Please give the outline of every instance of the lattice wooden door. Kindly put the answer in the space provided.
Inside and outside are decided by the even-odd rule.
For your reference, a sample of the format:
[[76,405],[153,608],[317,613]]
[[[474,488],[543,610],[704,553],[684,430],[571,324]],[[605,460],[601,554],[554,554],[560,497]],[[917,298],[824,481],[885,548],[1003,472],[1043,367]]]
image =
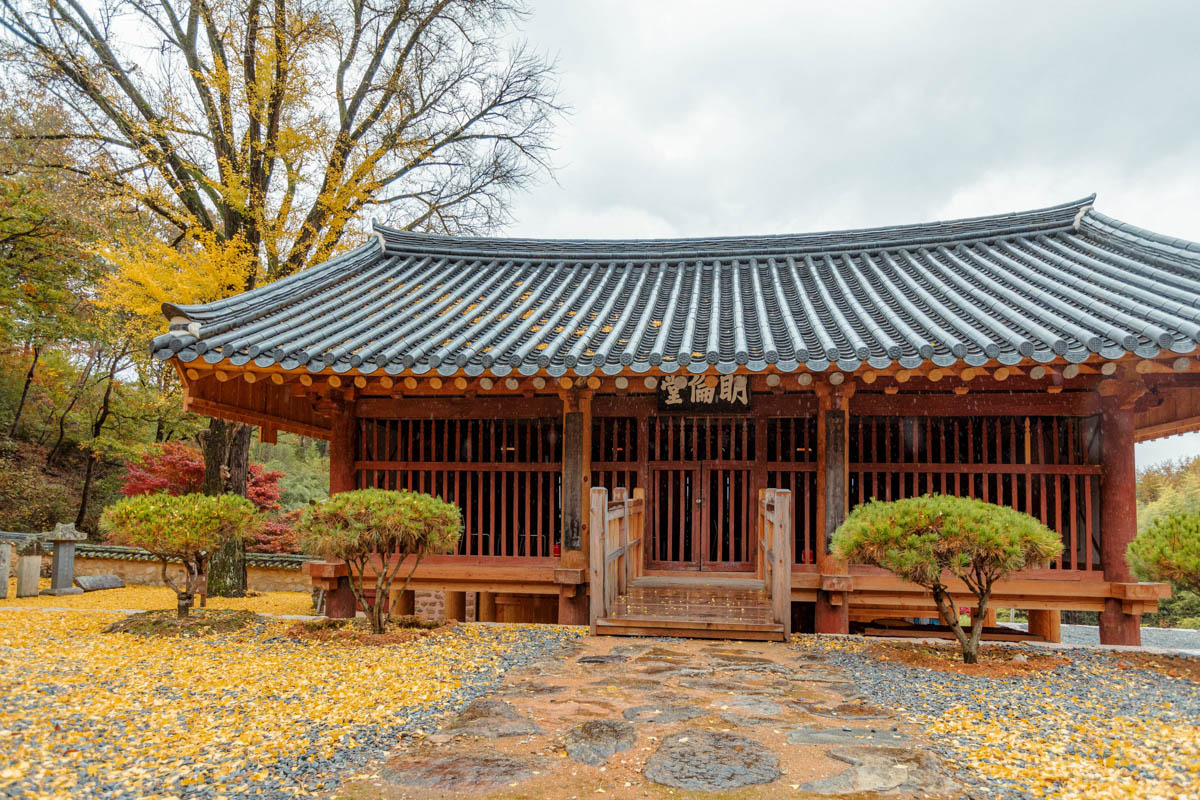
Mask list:
[[646,563],[650,569],[678,569],[731,571],[752,570],[755,552],[753,509],[757,483],[754,462],[754,419],[742,417],[655,417],[650,420],[651,499],[650,520],[652,535]]

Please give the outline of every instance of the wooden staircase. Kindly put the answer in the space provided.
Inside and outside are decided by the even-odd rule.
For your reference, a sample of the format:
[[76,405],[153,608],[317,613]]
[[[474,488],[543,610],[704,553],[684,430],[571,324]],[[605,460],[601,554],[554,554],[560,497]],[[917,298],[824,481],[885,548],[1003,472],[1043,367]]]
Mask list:
[[643,577],[634,578],[625,594],[619,596],[607,616],[597,620],[596,633],[613,635],[675,636],[697,638],[764,640],[786,640],[785,626],[774,621],[771,601],[764,583],[761,579],[709,579],[701,577]]
[[635,488],[632,498],[622,489],[616,489],[612,501],[604,488],[592,488],[590,510],[589,598],[591,628],[595,634],[787,641],[790,634],[792,539],[791,495],[787,490],[762,489],[758,506],[758,549],[756,569],[745,578],[712,576],[697,572],[666,576],[643,574],[643,543],[646,514],[644,492]]

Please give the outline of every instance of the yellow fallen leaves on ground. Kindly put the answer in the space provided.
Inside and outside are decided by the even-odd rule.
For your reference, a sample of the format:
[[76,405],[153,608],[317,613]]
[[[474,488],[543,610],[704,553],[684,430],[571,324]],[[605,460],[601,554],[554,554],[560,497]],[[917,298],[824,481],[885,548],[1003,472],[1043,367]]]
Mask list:
[[[97,796],[95,786],[115,786],[135,797],[168,797],[194,782],[213,786],[216,792],[252,792],[261,772],[290,759],[291,768],[329,757],[380,733],[373,726],[401,725],[411,709],[447,698],[466,681],[498,672],[501,656],[523,626],[459,626],[446,633],[395,645],[356,648],[332,647],[286,638],[284,621],[272,621],[242,633],[199,639],[163,639],[100,632],[118,614],[0,608],[0,797],[19,786],[16,796],[47,797]],[[293,787],[296,797],[307,794],[301,775]]]
[[[39,595],[35,597],[16,598],[16,582],[14,578],[10,583],[7,599],[0,600],[0,607],[66,608],[102,610],[151,610],[172,609],[176,608],[176,594],[167,586],[130,585],[123,588],[61,596]],[[207,608],[253,611],[264,614],[313,615],[311,595],[306,592],[264,592],[252,597],[238,598],[209,597],[207,601]],[[50,579],[41,579],[41,588],[50,588]]]
[[[1056,724],[1047,725],[1047,716],[1057,716],[1032,697],[1026,714],[1005,715],[1002,722],[987,718],[976,709],[956,706],[929,723],[927,730],[940,741],[950,743],[964,766],[982,775],[1012,783],[1035,797],[1052,797],[1061,800],[1099,800],[1103,798],[1200,798],[1200,724],[1167,724],[1154,720],[1113,714],[1104,709],[1090,709],[1082,715],[1062,715]],[[1180,793],[1182,775],[1182,785],[1192,784],[1195,791]]]
[[[1149,800],[1200,800],[1200,692],[1193,681],[1125,662],[1117,656],[1085,647],[1050,651],[1027,646],[987,645],[998,655],[1016,650],[1030,668],[996,676],[986,661],[978,669],[942,670],[894,656],[899,652],[939,650],[957,660],[957,649],[951,644],[886,644],[855,637],[800,636],[792,641],[796,649],[826,656],[845,669],[871,702],[923,727],[928,745],[973,797],[1099,800],[1114,798]],[[1055,656],[1039,666],[1032,662],[1047,655]]]

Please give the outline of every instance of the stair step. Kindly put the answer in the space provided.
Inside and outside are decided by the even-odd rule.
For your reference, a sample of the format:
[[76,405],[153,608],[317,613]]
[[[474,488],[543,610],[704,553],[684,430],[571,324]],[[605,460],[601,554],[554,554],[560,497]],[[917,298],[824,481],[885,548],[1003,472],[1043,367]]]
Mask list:
[[610,615],[614,618],[651,618],[660,619],[693,620],[701,622],[732,622],[765,623],[772,621],[772,608],[766,604],[743,605],[717,605],[690,603],[649,602],[645,601],[622,599],[617,602]]
[[595,633],[603,635],[662,636],[723,639],[744,639],[778,641],[783,640],[783,626],[775,623],[759,623],[732,621],[720,621],[684,620],[671,618],[638,616],[634,618],[609,617],[597,620]]
[[703,638],[732,638],[778,640],[783,639],[783,626],[776,622],[769,594],[762,580],[755,578],[727,578],[708,580],[688,577],[644,576],[635,580],[626,593],[617,599],[607,617],[597,622],[596,632],[604,634],[685,636]]

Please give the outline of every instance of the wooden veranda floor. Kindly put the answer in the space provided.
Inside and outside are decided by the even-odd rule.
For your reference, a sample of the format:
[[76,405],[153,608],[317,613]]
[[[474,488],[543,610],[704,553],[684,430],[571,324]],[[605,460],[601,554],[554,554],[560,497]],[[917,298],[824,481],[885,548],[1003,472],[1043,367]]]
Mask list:
[[597,621],[597,632],[612,635],[653,635],[724,639],[780,640],[784,638],[783,626],[773,622],[771,603],[763,580],[697,577],[640,577],[634,580],[628,592],[620,596],[610,615]]

